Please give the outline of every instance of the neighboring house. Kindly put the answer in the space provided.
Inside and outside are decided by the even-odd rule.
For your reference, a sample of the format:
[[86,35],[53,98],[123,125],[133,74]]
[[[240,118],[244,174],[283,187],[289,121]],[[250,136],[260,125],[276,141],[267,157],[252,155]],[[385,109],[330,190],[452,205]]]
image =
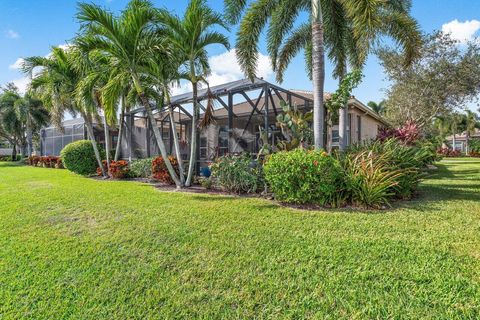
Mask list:
[[[75,141],[87,139],[87,133],[84,121],[82,118],[76,118],[74,119],[66,120],[62,122],[63,131],[52,126],[41,129],[40,134],[40,154],[43,156],[58,156],[63,148],[68,144]],[[95,140],[102,146],[105,147],[105,142],[103,126],[96,123],[94,123]],[[116,146],[117,132],[111,129],[110,136],[112,148]]]
[[[448,147],[461,152],[464,153],[467,151],[467,137],[466,132],[463,132],[455,135],[455,140],[453,135],[446,137],[446,140]],[[470,139],[480,139],[480,130],[476,128],[474,133],[470,135]],[[453,144],[454,139],[455,143],[455,147]]]
[[13,151],[12,146],[8,141],[4,140],[0,140],[0,156],[11,156]]
[[[205,89],[199,90],[198,94],[201,107],[200,120],[204,116],[209,96],[213,101],[214,110],[213,115],[214,121],[200,132],[197,163],[201,166],[205,165],[217,156],[229,153],[250,152],[254,154],[261,148],[260,129],[268,128],[269,143],[274,144],[284,137],[276,124],[276,116],[282,112],[281,102],[288,103],[302,111],[312,110],[313,104],[313,96],[311,92],[298,90],[287,90],[257,78],[254,82],[244,79],[217,86],[210,87],[210,93]],[[128,114],[126,120],[125,141],[122,145],[122,157],[127,158],[143,158],[158,155],[158,149],[144,109],[139,107]],[[353,97],[348,101],[349,110],[347,135],[349,143],[354,143],[374,139],[377,135],[379,127],[386,126],[386,121],[373,111],[358,100]],[[171,101],[174,108],[174,120],[181,147],[181,151],[183,160],[188,159],[191,130],[192,96],[191,92],[171,97]],[[163,134],[164,142],[169,153],[173,153],[173,142],[169,116],[167,112],[163,111],[155,114],[157,125]],[[332,147],[338,146],[338,125],[334,124],[328,136]]]

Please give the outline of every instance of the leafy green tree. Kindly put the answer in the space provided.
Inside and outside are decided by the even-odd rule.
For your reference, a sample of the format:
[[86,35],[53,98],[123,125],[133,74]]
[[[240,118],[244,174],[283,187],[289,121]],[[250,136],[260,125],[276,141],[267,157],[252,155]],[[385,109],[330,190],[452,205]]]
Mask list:
[[[164,49],[166,45],[162,30],[158,23],[159,13],[148,0],[132,0],[119,17],[95,4],[80,3],[77,16],[82,26],[82,34],[77,37],[75,42],[84,52],[100,52],[108,56],[116,62],[117,67],[114,71],[119,78],[129,77],[146,112],[156,139],[159,148],[168,170],[177,187],[181,187],[181,182],[168,158],[167,152],[159,129],[156,125],[156,121],[153,112],[153,108],[147,94],[146,88],[143,82],[143,67],[148,59],[156,55],[163,55],[167,54]],[[119,97],[115,92],[114,96]]]
[[230,48],[228,38],[223,34],[212,29],[216,27],[227,29],[227,26],[223,20],[222,16],[209,8],[204,0],[191,0],[182,18],[176,16],[171,14],[165,10],[161,11],[160,19],[165,27],[165,33],[169,43],[171,44],[176,55],[180,56],[185,66],[184,71],[192,85],[193,93],[192,134],[190,148],[190,158],[186,183],[187,187],[191,185],[196,161],[196,157],[197,147],[199,140],[198,122],[200,117],[200,108],[198,104],[198,83],[203,80],[211,72],[208,63],[207,47],[214,44],[219,44],[228,49]]
[[434,123],[434,119],[441,117],[448,117],[453,113],[463,109],[466,104],[477,99],[480,92],[480,44],[476,42],[471,42],[460,48],[458,41],[453,40],[450,36],[440,33],[426,35],[420,52],[420,56],[410,67],[401,66],[405,55],[392,48],[383,48],[379,50],[379,57],[388,79],[393,84],[387,90],[387,97],[384,115],[393,125],[401,125],[412,118],[422,129],[427,129]]
[[[241,16],[247,6],[247,1],[225,0],[229,20],[234,23],[241,21],[236,44],[238,59],[243,70],[252,80],[255,75],[258,53],[258,43],[263,29],[268,25],[267,36],[267,46],[278,81],[282,80],[285,69],[294,56],[304,49],[307,69],[313,81],[314,111],[314,142],[316,149],[324,146],[324,93],[325,61],[324,52],[327,48],[327,55],[335,63],[335,73],[341,79],[346,73],[346,66],[349,59],[354,67],[362,66],[374,43],[383,35],[392,36],[405,50],[405,62],[410,62],[416,56],[420,41],[417,22],[409,16],[410,1],[340,0],[294,0],[290,1],[274,0],[258,0],[250,2],[242,20]],[[303,12],[307,12],[311,18],[307,22],[298,21]],[[343,111],[342,119],[347,115]],[[347,122],[343,121],[343,128]]]
[[470,141],[471,135],[475,133],[475,129],[480,128],[480,124],[478,115],[472,111],[467,109],[465,117],[465,123],[466,143],[466,153],[469,154],[470,152]]

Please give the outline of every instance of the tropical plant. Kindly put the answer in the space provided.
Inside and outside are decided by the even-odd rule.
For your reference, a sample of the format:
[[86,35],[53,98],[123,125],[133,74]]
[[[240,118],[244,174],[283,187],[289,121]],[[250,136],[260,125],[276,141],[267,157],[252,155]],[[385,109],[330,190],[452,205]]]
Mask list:
[[199,140],[198,122],[200,115],[200,108],[198,104],[198,83],[205,80],[205,76],[210,73],[206,48],[210,45],[215,44],[223,45],[226,49],[230,48],[228,39],[225,35],[212,29],[216,27],[228,29],[221,15],[215,12],[207,6],[205,0],[191,0],[185,11],[183,18],[179,18],[165,10],[162,11],[160,19],[165,26],[165,33],[169,43],[171,44],[176,55],[180,56],[185,68],[184,73],[192,84],[193,94],[192,132],[190,146],[190,157],[186,185],[189,186],[192,182],[196,160],[197,147]]
[[388,156],[376,153],[371,150],[364,150],[364,151],[349,154],[344,158],[343,163],[347,188],[346,191],[350,197],[353,204],[359,206],[366,208],[380,208],[385,205],[390,206],[390,199],[394,194],[394,189],[398,184],[398,180],[403,174],[401,170],[392,168]]
[[342,187],[342,171],[338,161],[324,151],[312,150],[306,150],[298,148],[291,151],[285,152],[279,152],[268,156],[264,167],[265,179],[270,189],[274,194],[275,199],[283,202],[292,203],[304,203],[326,205],[332,204],[335,195]]
[[[150,101],[145,84],[145,78],[142,72],[152,56],[169,54],[165,49],[166,45],[165,37],[162,36],[162,29],[159,24],[159,12],[148,0],[132,0],[124,11],[118,16],[94,4],[80,3],[77,17],[82,26],[82,34],[74,41],[84,52],[99,52],[106,55],[115,62],[116,67],[112,72],[111,80],[116,79],[130,79],[138,97],[145,110],[162,156],[165,160],[165,164],[172,179],[178,188],[182,185],[177,173],[167,156],[167,152],[159,129],[156,125],[156,121],[153,112],[153,108]],[[106,86],[111,85],[112,91],[121,92],[124,88],[114,85],[109,81]],[[114,84],[121,84],[123,81],[115,81]],[[111,94],[115,97],[122,96],[119,94]]]
[[470,139],[471,135],[475,133],[475,129],[480,127],[480,123],[477,114],[470,110],[466,110],[465,122],[466,146],[466,154],[469,155],[471,149],[470,146]]
[[306,148],[313,143],[312,131],[310,127],[313,115],[311,111],[305,113],[301,111],[300,112],[296,106],[291,106],[282,102],[281,105],[283,112],[276,117],[277,123],[281,130],[285,140],[279,141],[277,145],[278,149],[287,151],[296,148],[301,145]]
[[21,146],[21,151],[23,155],[25,144],[27,145],[27,155],[30,156],[33,152],[33,137],[39,130],[43,126],[49,122],[49,116],[48,112],[43,106],[42,102],[34,97],[32,93],[28,91],[23,97],[18,91],[16,87],[10,84],[5,87],[0,97],[0,138],[7,140],[13,146],[12,151],[12,159],[15,159],[17,151],[16,146]]
[[[163,157],[159,156],[159,157],[154,158],[151,163],[152,169],[151,168],[152,174],[152,178],[166,184],[173,184],[174,182],[171,177],[167,168],[165,159]],[[178,175],[179,169],[179,164],[176,158],[172,156],[168,156],[168,160],[172,165],[177,172]]]
[[[65,146],[62,150],[60,154],[64,165],[66,169],[75,173],[82,175],[90,175],[95,173],[98,167],[98,163],[96,159],[96,153],[93,148],[91,141],[84,140],[80,140],[71,143]],[[104,152],[98,145],[96,149],[103,154]],[[102,169],[100,174],[104,175],[103,174]],[[101,163],[103,168],[102,161]]]
[[[227,18],[234,23],[241,21],[236,44],[238,61],[249,78],[254,78],[258,55],[258,44],[262,30],[268,23],[267,38],[267,47],[272,61],[273,67],[277,74],[277,80],[281,81],[285,70],[293,57],[304,48],[307,70],[313,81],[314,111],[314,144],[317,149],[324,146],[324,107],[323,98],[325,70],[324,51],[326,47],[328,56],[335,63],[335,74],[341,78],[345,74],[348,59],[354,67],[362,66],[373,44],[381,35],[389,35],[402,45],[406,53],[406,62],[410,62],[416,55],[420,40],[417,23],[409,16],[410,1],[370,1],[364,2],[340,0],[302,0],[294,1],[264,0],[248,1],[225,0]],[[296,20],[305,11],[310,15],[310,21],[302,23]],[[240,19],[248,4],[248,8],[242,19]],[[342,113],[342,119],[346,114]]]
[[152,162],[154,158],[145,158],[147,159],[143,159],[133,160],[130,164],[130,171],[129,175],[132,177],[139,178],[151,178],[152,174]]
[[[32,88],[38,95],[50,113],[53,124],[59,129],[64,130],[61,123],[66,112],[75,115],[79,113],[84,120],[87,131],[95,156],[98,166],[101,166],[101,157],[95,139],[93,127],[93,119],[98,117],[98,109],[96,105],[91,103],[91,99],[80,99],[76,94],[76,90],[83,78],[87,76],[85,70],[82,66],[86,60],[84,55],[75,47],[69,47],[65,49],[58,47],[54,47],[48,57],[29,57],[24,59],[23,68],[23,72],[31,74],[37,67],[40,71],[33,77],[31,84]],[[104,177],[107,174],[103,172]]]
[[378,103],[373,101],[369,101],[367,104],[367,106],[371,108],[372,110],[378,114],[382,114],[384,112],[385,108],[385,100],[383,100]]
[[213,177],[216,184],[227,191],[235,193],[255,193],[263,187],[263,174],[261,165],[258,162],[254,161],[248,153],[244,153],[239,155],[226,155],[218,158],[211,166],[212,177]]

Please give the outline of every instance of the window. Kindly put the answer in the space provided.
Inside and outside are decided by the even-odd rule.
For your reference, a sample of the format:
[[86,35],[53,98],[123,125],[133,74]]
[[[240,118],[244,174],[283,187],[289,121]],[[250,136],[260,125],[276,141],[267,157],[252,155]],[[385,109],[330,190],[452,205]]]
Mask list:
[[352,126],[352,114],[349,113],[348,115],[347,130],[347,145],[350,145],[352,142],[352,134],[351,130]]
[[200,137],[200,148],[199,146],[200,152],[200,159],[206,159],[207,157],[207,138],[205,137]]
[[361,116],[359,115],[357,115],[357,141],[360,142],[362,141],[362,133],[361,128],[362,130],[362,126],[361,123],[362,125]]
[[332,143],[339,143],[339,130],[332,130]]
[[225,126],[220,126],[219,130],[218,141],[218,155],[221,156],[227,154],[229,150],[229,137],[228,128]]

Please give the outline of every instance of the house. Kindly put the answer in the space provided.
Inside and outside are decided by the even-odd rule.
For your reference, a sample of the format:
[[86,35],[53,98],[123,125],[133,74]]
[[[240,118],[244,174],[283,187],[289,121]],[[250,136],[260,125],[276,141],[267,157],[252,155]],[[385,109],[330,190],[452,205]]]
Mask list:
[[12,145],[6,140],[1,140],[0,138],[0,156],[11,156],[13,151]]
[[[312,110],[313,104],[312,92],[301,90],[287,90],[261,79],[250,80],[244,79],[204,89],[198,90],[198,98],[201,111],[200,120],[204,117],[209,101],[213,106],[212,122],[201,130],[198,138],[197,155],[197,168],[204,166],[216,157],[229,153],[249,152],[253,154],[257,153],[262,145],[261,132],[267,128],[269,143],[274,144],[285,138],[276,123],[276,116],[282,112],[282,103],[289,104],[304,112]],[[154,110],[154,116],[168,153],[173,154],[174,143],[173,138],[174,130],[179,138],[182,160],[189,160],[191,134],[192,100],[192,92],[171,97],[173,112],[172,120],[165,108]],[[139,107],[127,113],[122,125],[124,127],[121,148],[122,158],[127,159],[145,158],[155,156],[160,153],[150,124],[143,107]],[[381,117],[353,96],[348,103],[347,139],[349,144],[370,140],[376,137],[379,128],[388,124]],[[71,142],[88,138],[84,122],[82,118],[63,121],[63,132],[52,126],[41,130],[41,155],[59,155],[64,146]],[[338,124],[334,123],[327,134],[329,147],[335,148],[339,145]],[[98,143],[105,145],[103,126],[95,122],[94,126],[95,136]],[[117,130],[112,130],[110,135],[112,149],[117,145]],[[328,93],[325,98],[329,98]]]
[[[459,134],[454,135],[456,136],[451,135],[447,137],[446,138],[447,146],[452,149],[457,150],[463,153],[467,152],[467,136],[466,132],[463,132]],[[480,130],[476,128],[474,133],[470,135],[470,139],[480,139]]]
[[[199,104],[201,109],[200,119],[204,117],[209,101],[213,106],[212,122],[200,131],[197,163],[199,167],[205,165],[217,156],[229,153],[249,152],[255,154],[261,147],[260,130],[267,128],[269,143],[274,144],[284,137],[276,124],[276,116],[282,112],[282,103],[290,104],[305,112],[313,109],[313,96],[311,92],[302,90],[287,90],[261,79],[250,80],[244,79],[205,89],[199,90],[198,95]],[[181,152],[183,160],[189,159],[189,142],[191,138],[192,92],[171,97],[171,104],[173,108],[173,126],[168,112],[164,109],[155,111],[156,124],[160,129],[167,151],[173,154],[173,127],[180,141]],[[122,145],[122,156],[129,159],[150,157],[159,153],[144,107],[140,107],[127,114],[125,121],[124,139]],[[348,103],[349,108],[347,134],[349,144],[355,143],[372,139],[376,137],[380,127],[388,125],[384,119],[353,96]],[[334,123],[328,135],[332,147],[338,146],[338,124]]]
[[[83,118],[76,118],[63,121],[62,124],[62,130],[60,130],[54,126],[51,126],[41,129],[40,134],[40,156],[59,156],[62,149],[68,144],[75,141],[88,139],[87,132]],[[105,147],[105,136],[103,126],[94,121],[93,128],[94,126],[94,133],[96,141],[103,147]],[[118,136],[117,130],[110,130],[111,146],[115,147]]]

